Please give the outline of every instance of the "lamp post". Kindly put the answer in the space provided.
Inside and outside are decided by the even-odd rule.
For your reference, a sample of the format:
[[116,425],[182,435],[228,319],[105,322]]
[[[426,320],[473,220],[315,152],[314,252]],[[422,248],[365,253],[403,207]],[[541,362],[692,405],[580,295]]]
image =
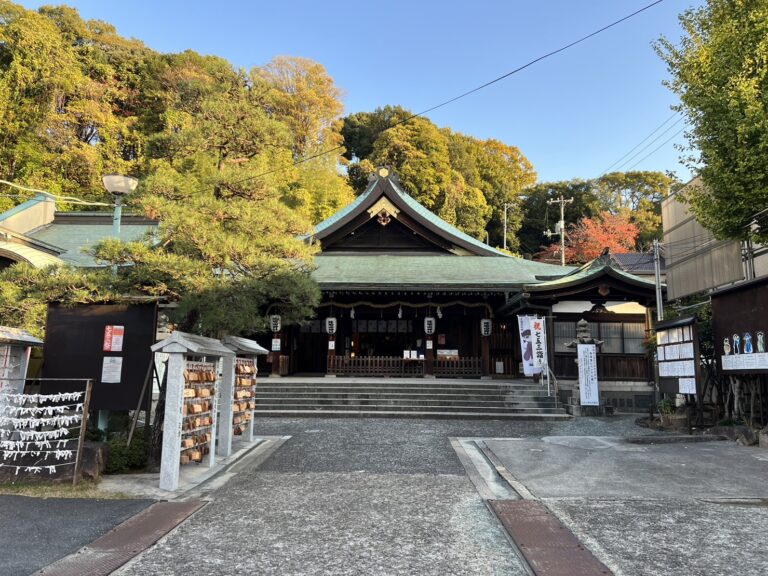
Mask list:
[[118,239],[120,234],[120,227],[123,197],[128,194],[134,191],[138,185],[138,179],[132,177],[115,174],[103,175],[102,181],[107,191],[113,195],[115,202],[113,217],[113,236]]
[[[112,234],[114,238],[119,240],[123,197],[135,190],[138,184],[138,179],[132,177],[115,174],[103,175],[102,181],[107,191],[113,195],[115,202],[113,216]],[[112,267],[113,274],[117,274],[117,264]]]

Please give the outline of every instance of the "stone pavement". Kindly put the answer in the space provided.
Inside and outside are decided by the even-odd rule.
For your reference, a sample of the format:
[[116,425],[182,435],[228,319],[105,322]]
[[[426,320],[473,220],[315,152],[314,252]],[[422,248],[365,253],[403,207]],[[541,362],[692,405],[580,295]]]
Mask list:
[[121,575],[166,574],[257,574],[312,575],[329,574],[520,575],[527,574],[507,540],[505,534],[468,479],[448,438],[454,436],[515,437],[552,434],[601,434],[622,435],[648,433],[632,425],[634,417],[557,422],[534,422],[380,419],[257,419],[256,434],[272,436],[288,435],[292,438],[257,468],[244,461],[236,466],[227,484],[207,494],[214,501],[156,545],[116,573]]
[[728,441],[697,443],[632,443],[617,437],[552,436],[509,440],[486,440],[485,444],[512,476],[551,511],[617,576],[658,576],[686,574],[701,576],[764,576],[768,571],[768,451],[754,447],[743,447]]
[[[764,574],[766,508],[763,500],[732,500],[761,493],[765,451],[752,451],[727,442],[700,444],[626,444],[623,437],[646,435],[653,440],[658,434],[635,426],[633,417],[585,418],[562,422],[542,422],[329,418],[257,419],[258,436],[291,437],[267,458],[247,456],[197,490],[181,495],[181,499],[206,498],[211,503],[115,573],[125,575],[164,574],[278,574],[292,575],[347,574],[457,574],[522,575],[528,573],[469,478],[452,445],[451,438],[481,438],[506,467],[616,574],[696,574]],[[712,480],[699,469],[688,469],[689,460],[711,465],[716,474]],[[762,481],[743,483],[743,476],[761,475]],[[622,466],[630,477],[620,477]]]

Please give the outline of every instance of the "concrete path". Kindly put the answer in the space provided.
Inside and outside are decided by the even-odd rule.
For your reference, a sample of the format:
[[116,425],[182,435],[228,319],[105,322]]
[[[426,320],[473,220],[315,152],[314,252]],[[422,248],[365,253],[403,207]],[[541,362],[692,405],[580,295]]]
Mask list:
[[678,576],[682,574],[701,576],[765,576],[768,567],[768,450],[740,446],[731,442],[637,444],[616,437],[549,435],[544,437],[509,440],[486,440],[485,445],[495,455],[512,478],[548,507],[616,576]]

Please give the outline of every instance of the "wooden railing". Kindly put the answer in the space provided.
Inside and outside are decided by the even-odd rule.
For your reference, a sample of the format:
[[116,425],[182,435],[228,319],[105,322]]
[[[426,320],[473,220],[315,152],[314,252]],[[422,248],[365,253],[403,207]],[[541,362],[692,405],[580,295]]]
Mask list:
[[424,376],[424,360],[406,359],[395,356],[362,356],[353,358],[346,356],[328,356],[328,373],[337,375],[352,376]]
[[[615,355],[597,354],[598,380],[620,380],[647,381],[651,379],[649,370],[648,361],[645,355]],[[554,361],[554,373],[561,379],[578,379],[578,367],[575,361],[576,354],[555,354]]]
[[[395,356],[365,356],[352,358],[345,356],[328,356],[328,373],[343,376],[391,376],[420,377],[424,375],[425,369],[425,360],[406,359]],[[460,357],[451,359],[435,359],[433,363],[433,375],[441,377],[480,377],[482,373],[482,361],[480,357]]]
[[446,377],[480,377],[482,374],[482,361],[480,357],[460,357],[452,359],[446,359],[436,358],[434,362],[434,375]]

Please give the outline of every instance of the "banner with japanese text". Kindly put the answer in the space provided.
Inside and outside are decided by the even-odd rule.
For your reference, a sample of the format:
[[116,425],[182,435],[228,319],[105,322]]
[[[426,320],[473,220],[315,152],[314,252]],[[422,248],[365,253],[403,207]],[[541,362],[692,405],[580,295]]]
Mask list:
[[597,372],[596,346],[593,344],[578,344],[577,350],[580,396],[580,403],[584,406],[599,406],[599,392]]
[[518,315],[519,332],[521,345],[523,371],[525,376],[532,376],[541,372],[541,366],[535,364],[534,331],[534,323],[539,320],[536,316],[524,315]]

